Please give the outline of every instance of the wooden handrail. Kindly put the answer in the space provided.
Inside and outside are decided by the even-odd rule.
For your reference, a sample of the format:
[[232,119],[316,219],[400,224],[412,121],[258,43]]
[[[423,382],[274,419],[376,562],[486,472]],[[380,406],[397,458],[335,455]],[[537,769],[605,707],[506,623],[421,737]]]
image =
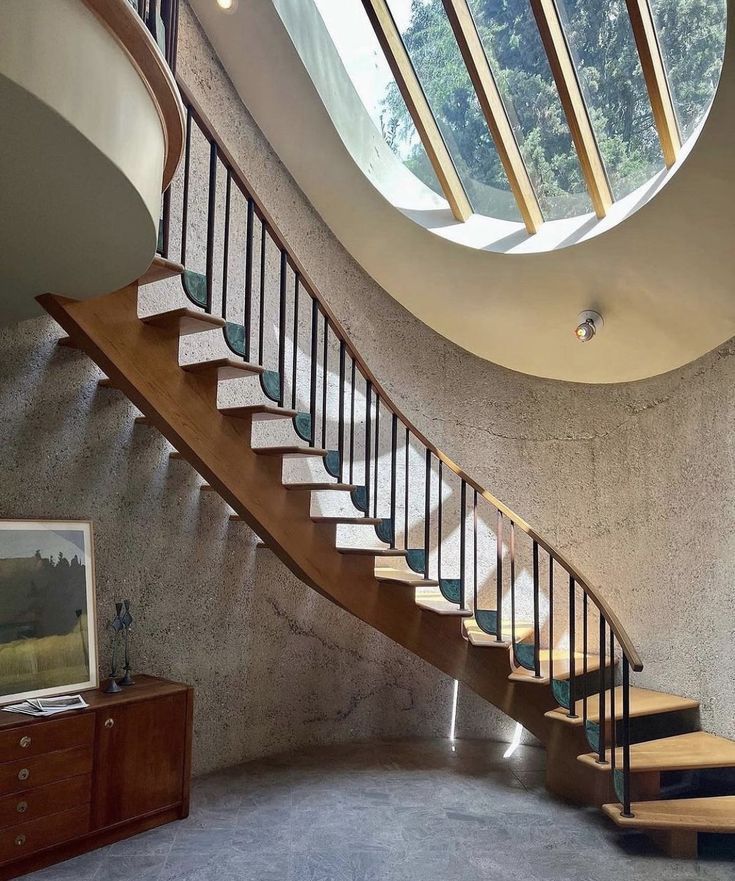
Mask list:
[[184,150],[184,109],[176,85],[175,78],[155,41],[143,22],[127,0],[82,0],[92,13],[97,17],[126,52],[155,104],[162,126],[165,143],[165,155],[162,186],[162,191],[166,190],[174,176]]
[[288,263],[301,280],[301,285],[319,304],[338,340],[343,341],[366,380],[370,382],[374,390],[416,439],[449,469],[511,521],[549,554],[574,580],[599,610],[610,627],[633,670],[639,672],[644,668],[639,654],[618,618],[600,592],[592,586],[576,567],[531,528],[529,524],[463,471],[456,463],[429,441],[417,427],[393,404],[392,400],[352,343],[342,325],[320,293],[302,263],[290,248],[271,215],[258,197],[240,166],[218,136],[201,106],[181,77],[177,77],[178,84],[194,119],[207,138],[216,143],[221,158],[231,173],[233,181],[247,199],[251,199],[260,221],[266,225],[273,241],[287,256]]

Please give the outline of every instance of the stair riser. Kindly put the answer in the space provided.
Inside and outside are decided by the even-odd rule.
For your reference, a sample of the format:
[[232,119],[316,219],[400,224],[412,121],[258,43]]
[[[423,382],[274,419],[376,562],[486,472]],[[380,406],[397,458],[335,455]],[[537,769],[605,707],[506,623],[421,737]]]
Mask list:
[[[695,708],[692,709],[647,716],[630,717],[630,743],[638,743],[668,737],[700,730],[699,711]],[[616,723],[616,743],[621,745],[623,736],[623,722],[619,718]],[[592,751],[597,751],[599,739],[595,730],[587,739]],[[608,719],[605,724],[606,736],[606,744],[610,744],[612,729],[612,721]],[[600,727],[595,725],[596,730]]]
[[[575,676],[573,693],[570,698],[571,680],[554,680],[554,693],[561,706],[568,708],[577,701],[582,699],[585,695],[589,696],[599,691],[600,685],[600,671],[597,670]],[[604,686],[607,690],[613,683],[617,684],[618,667],[605,669]]]

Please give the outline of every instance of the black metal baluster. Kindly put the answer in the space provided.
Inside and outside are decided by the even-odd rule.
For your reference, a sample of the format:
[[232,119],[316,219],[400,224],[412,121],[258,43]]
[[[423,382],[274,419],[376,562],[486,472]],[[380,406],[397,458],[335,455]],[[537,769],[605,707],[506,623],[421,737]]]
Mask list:
[[[583,592],[582,603],[582,628],[583,650],[583,676],[586,682],[588,671],[588,596],[586,592]],[[583,715],[583,725],[586,728],[588,717],[588,700],[587,689],[585,689],[582,699]]]
[[496,642],[502,642],[502,612],[503,590],[503,513],[499,510],[497,512],[496,545]]
[[397,415],[392,412],[391,421],[391,484],[390,507],[391,536],[390,547],[395,549],[396,545],[396,519],[397,513],[396,509],[397,481]]
[[605,698],[606,672],[606,622],[600,610],[599,615],[599,728],[598,757],[597,762],[600,764],[606,764],[606,702]]
[[425,481],[424,530],[424,578],[429,579],[430,530],[431,528],[430,522],[431,508],[431,451],[427,448],[425,454]]
[[630,705],[629,682],[629,660],[623,651],[622,660],[622,684],[623,718],[622,734],[623,748],[623,803],[622,816],[632,818],[630,788]]
[[442,498],[443,490],[443,473],[442,475],[443,465],[441,458],[438,461],[438,491],[437,534],[437,580],[442,581],[442,544],[443,512],[443,502]]
[[264,361],[264,331],[265,309],[265,285],[267,228],[264,220],[260,217],[261,223],[260,269],[259,288],[259,316],[258,341],[259,365],[263,367]]
[[171,196],[171,185],[169,185],[163,195],[163,199],[161,225],[162,240],[160,253],[163,258],[167,259],[169,255],[170,239],[170,218]]
[[473,589],[476,608],[479,601],[478,557],[478,508],[477,504],[478,500],[478,494],[476,489],[473,492]]
[[244,322],[244,360],[249,362],[251,357],[252,304],[253,247],[253,239],[254,207],[252,198],[248,198],[247,205],[247,228],[245,270]]
[[285,348],[286,326],[287,282],[287,274],[288,264],[286,250],[281,250],[280,269],[280,293],[279,304],[278,359],[279,381],[279,406],[283,407],[285,400]]
[[310,356],[310,436],[309,445],[314,448],[316,439],[317,395],[317,372],[318,350],[318,303],[316,299],[312,297],[311,329],[310,344],[311,349]]
[[[570,574],[569,579],[569,650],[570,658],[574,659],[576,647],[576,594],[574,577]],[[577,718],[576,709],[576,671],[574,663],[570,663],[569,670],[569,703],[568,718]]]
[[534,678],[541,678],[540,643],[540,600],[539,595],[540,591],[539,574],[539,559],[538,544],[534,539],[532,549],[533,587],[534,629]]
[[297,272],[295,273],[294,296],[293,323],[292,369],[292,385],[291,408],[296,411],[297,401],[298,354],[299,322],[299,310],[300,278]]
[[405,428],[405,460],[404,465],[405,469],[404,490],[404,549],[407,549],[409,545],[409,534],[410,530],[409,523],[409,490],[410,468],[410,435],[408,427]]
[[327,450],[327,406],[328,384],[328,350],[329,324],[327,315],[324,312],[323,339],[323,353],[322,357],[323,363],[322,390],[322,424],[321,428],[322,448]]
[[208,314],[212,312],[213,292],[214,247],[215,229],[217,162],[218,157],[217,146],[215,142],[211,140],[210,145],[209,180],[208,185],[208,205],[206,251],[206,303],[205,310]]
[[510,523],[509,552],[510,554],[510,576],[511,598],[511,640],[513,648],[513,653],[516,642],[516,613],[515,590],[516,585],[515,568],[515,523],[511,518]]
[[372,382],[366,379],[365,431],[364,465],[365,500],[366,500],[364,515],[369,517],[370,505],[370,466],[372,451],[371,438],[372,408],[371,395],[372,397]]
[[338,444],[339,466],[339,479],[342,483],[344,479],[344,406],[345,384],[345,369],[346,349],[344,339],[340,338],[339,345],[339,393],[338,416]]
[[[466,481],[462,478],[460,492],[460,594],[461,607],[464,608],[465,604],[466,586],[466,492],[467,486]],[[473,589],[474,603],[473,607],[476,611],[478,607],[476,585]]]
[[611,738],[610,740],[611,758],[611,768],[614,775],[617,762],[616,752],[617,744],[616,694],[615,693],[615,639],[613,631],[611,626],[610,631],[610,713]]
[[354,451],[355,429],[355,391],[356,369],[354,357],[351,357],[351,381],[350,404],[350,424],[349,447],[349,456],[350,460],[349,471],[349,483],[354,485]]
[[554,561],[553,557],[549,555],[549,584],[548,588],[549,600],[549,678],[553,683],[554,675],[554,653],[555,651],[554,638]]
[[192,112],[191,107],[187,105],[186,122],[186,135],[184,159],[182,207],[182,222],[180,248],[180,261],[181,265],[186,266],[187,232],[188,220],[189,182],[190,176],[191,154]]
[[227,300],[229,268],[230,215],[231,215],[231,186],[232,178],[231,171],[228,166],[226,181],[225,214],[223,245],[223,263],[222,296],[221,311],[223,320],[227,321]]
[[377,518],[378,501],[379,471],[379,454],[380,432],[380,409],[381,401],[380,396],[376,393],[375,400],[375,433],[374,456],[374,462],[373,479],[374,483],[373,500],[373,516]]

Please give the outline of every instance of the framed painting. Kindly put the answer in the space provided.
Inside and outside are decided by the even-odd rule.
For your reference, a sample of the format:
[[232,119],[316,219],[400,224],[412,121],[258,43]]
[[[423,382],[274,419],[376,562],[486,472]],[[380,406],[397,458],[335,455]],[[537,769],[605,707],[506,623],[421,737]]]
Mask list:
[[97,687],[98,681],[93,542],[91,522],[85,521],[0,520],[0,704],[32,697],[46,696]]

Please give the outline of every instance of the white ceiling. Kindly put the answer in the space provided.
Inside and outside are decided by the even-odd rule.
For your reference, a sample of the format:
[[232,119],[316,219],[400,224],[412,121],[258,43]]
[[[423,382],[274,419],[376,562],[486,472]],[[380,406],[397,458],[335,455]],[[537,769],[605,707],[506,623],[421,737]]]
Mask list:
[[[616,227],[572,246],[540,253],[501,253],[452,242],[452,222],[435,209],[427,223],[444,228],[439,235],[397,208],[369,181],[344,144],[274,5],[294,7],[293,0],[241,0],[232,14],[224,14],[213,0],[192,0],[192,5],[242,99],[287,168],[345,247],[386,291],[432,328],[475,354],[515,370],[546,377],[586,382],[632,381],[670,370],[694,359],[735,335],[735,273],[734,222],[735,48],[728,38],[722,81],[709,118],[689,157],[652,200]],[[605,316],[604,331],[590,344],[580,344],[573,335],[577,314],[590,307]],[[728,23],[730,36],[735,14],[731,4]],[[309,35],[293,33],[298,41]]]

